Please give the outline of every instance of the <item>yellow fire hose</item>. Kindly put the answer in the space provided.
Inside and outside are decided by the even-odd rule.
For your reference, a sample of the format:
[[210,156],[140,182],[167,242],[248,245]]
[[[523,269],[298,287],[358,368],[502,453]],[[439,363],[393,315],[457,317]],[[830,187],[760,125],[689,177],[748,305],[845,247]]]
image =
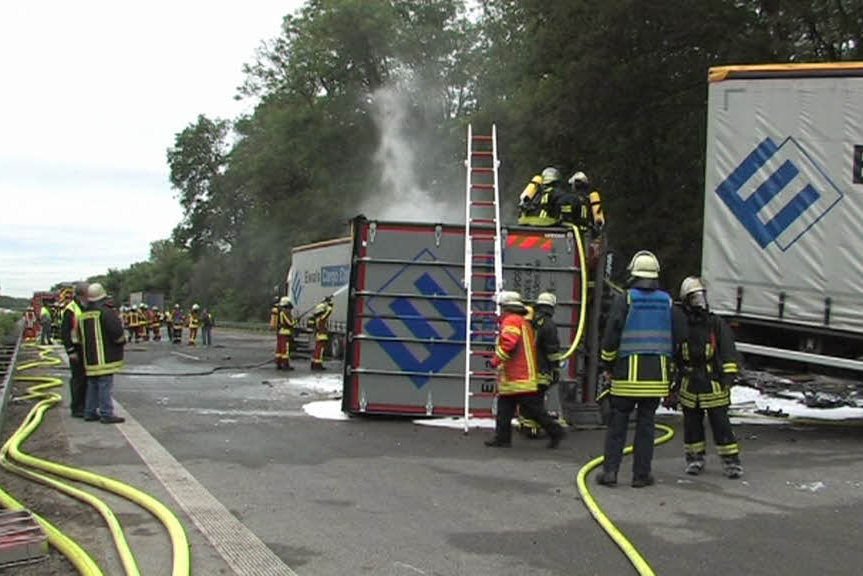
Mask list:
[[[588,488],[587,477],[590,472],[602,464],[604,457],[600,456],[585,464],[579,471],[575,480],[583,501],[593,517],[624,553],[640,575],[645,576],[651,576],[655,574],[651,567],[635,547],[614,524],[602,510]],[[661,430],[665,433],[653,441],[656,446],[667,442],[673,438],[674,432],[672,428],[663,424],[656,424],[656,428]],[[629,445],[624,449],[624,454],[630,454],[633,450],[633,446]]]
[[588,264],[586,260],[586,255],[580,231],[576,225],[570,224],[574,235],[580,263],[580,285],[581,289],[579,322],[577,327],[576,334],[568,350],[559,356],[559,361],[565,361],[573,355],[580,344],[583,337],[586,320],[588,300]]
[[[23,424],[3,448],[2,461],[5,465],[7,454],[9,458],[27,466],[90,485],[119,495],[146,509],[162,522],[169,534],[173,550],[173,576],[188,576],[191,572],[189,545],[186,533],[176,516],[163,504],[151,496],[117,480],[72,467],[62,465],[34,457],[20,451],[19,446],[41,423],[44,412],[61,400],[58,394],[46,394],[40,390],[61,385],[61,381],[55,378],[41,377],[18,377],[17,379],[37,380],[44,383],[30,388],[24,398],[43,397],[48,395],[32,410]],[[110,510],[107,516],[103,514],[115,538],[117,549],[127,574],[138,574],[137,565],[122,534],[122,530]],[[40,361],[33,362],[20,366],[18,370],[26,370],[38,366],[55,365],[60,363],[59,359],[50,357],[51,347],[40,347]],[[80,571],[84,574],[101,574],[101,572],[88,572]],[[115,537],[120,534],[120,541]],[[96,508],[102,513],[101,507]]]

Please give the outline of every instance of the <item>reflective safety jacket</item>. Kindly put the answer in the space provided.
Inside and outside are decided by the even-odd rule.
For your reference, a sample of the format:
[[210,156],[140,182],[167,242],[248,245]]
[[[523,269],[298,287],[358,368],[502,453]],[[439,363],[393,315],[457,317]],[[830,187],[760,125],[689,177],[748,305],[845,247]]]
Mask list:
[[510,395],[534,393],[538,391],[538,383],[537,356],[534,330],[530,320],[521,314],[507,310],[502,312],[500,323],[500,331],[495,350],[496,355],[492,362],[493,366],[502,366],[499,376],[498,391],[499,395]]
[[197,329],[200,325],[200,317],[198,311],[192,311],[189,315],[188,321],[188,325],[190,329]]
[[80,342],[78,331],[79,320],[82,313],[81,307],[77,301],[73,299],[64,307],[62,315],[61,324],[60,336],[67,354],[71,355],[77,352]]
[[623,296],[618,296],[613,303],[602,340],[601,359],[611,372],[612,382],[610,393],[615,396],[630,397],[663,397],[668,396],[673,366],[672,355],[678,331],[672,316],[672,303],[669,295],[661,290],[632,288]]
[[294,321],[291,310],[285,308],[279,310],[277,321],[278,323],[277,334],[286,336],[290,336],[292,334],[292,330],[294,326]]
[[680,342],[677,348],[676,358],[678,369],[677,381],[679,398],[682,405],[688,408],[712,408],[730,405],[730,388],[739,369],[733,334],[724,321],[720,317],[710,313],[694,311],[684,314],[682,309],[678,309],[680,314],[685,316]]
[[316,340],[328,340],[328,322],[333,310],[333,306],[327,302],[320,302],[315,308],[313,312],[313,317],[316,333]]
[[124,350],[125,338],[121,321],[117,313],[102,302],[93,302],[79,315],[78,331],[83,354],[85,372],[88,377],[108,375],[121,371],[124,365]]

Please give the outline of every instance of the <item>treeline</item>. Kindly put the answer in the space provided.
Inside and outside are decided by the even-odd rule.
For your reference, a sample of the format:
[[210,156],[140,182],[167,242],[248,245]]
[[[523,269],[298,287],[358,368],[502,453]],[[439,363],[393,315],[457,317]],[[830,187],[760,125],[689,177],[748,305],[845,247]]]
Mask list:
[[497,124],[506,219],[514,220],[514,199],[531,175],[551,164],[568,174],[583,169],[603,193],[611,243],[623,256],[642,248],[655,250],[662,260],[669,286],[700,267],[707,69],[717,65],[859,59],[863,48],[863,1],[692,0],[484,0],[469,13],[464,1],[450,0],[309,0],[303,8],[284,18],[279,36],[266,42],[245,69],[246,78],[237,95],[258,103],[251,114],[229,120],[200,116],[178,133],[166,160],[185,215],[170,239],[153,244],[150,261],[111,271],[102,279],[120,300],[135,290],[165,291],[169,301],[201,302],[226,319],[262,318],[286,275],[292,246],[344,234],[347,219],[359,212],[378,218],[453,220],[463,210],[465,135],[469,121],[482,132]]

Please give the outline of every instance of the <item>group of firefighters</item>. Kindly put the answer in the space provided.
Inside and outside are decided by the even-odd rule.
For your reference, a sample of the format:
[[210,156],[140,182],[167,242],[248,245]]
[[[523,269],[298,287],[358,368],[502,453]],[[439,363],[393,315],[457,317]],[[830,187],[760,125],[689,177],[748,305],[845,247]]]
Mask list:
[[[275,331],[277,338],[276,342],[275,363],[278,370],[293,370],[291,363],[291,354],[295,347],[294,335],[298,326],[293,314],[294,305],[289,296],[284,296],[274,302],[271,310],[270,323],[270,329]],[[330,339],[329,321],[333,311],[333,296],[328,296],[315,306],[307,320],[308,327],[314,335],[315,344],[311,358],[311,371],[324,371],[324,356],[327,350]]]
[[192,305],[188,313],[185,313],[179,304],[175,304],[172,309],[166,309],[163,313],[155,306],[149,307],[144,303],[120,307],[120,314],[129,342],[162,341],[161,331],[164,326],[166,339],[176,344],[182,344],[183,330],[188,329],[187,345],[192,346],[196,345],[199,330],[202,336],[202,344],[207,346],[211,345],[211,333],[214,322],[213,315],[206,309],[202,310],[200,306],[196,303]]

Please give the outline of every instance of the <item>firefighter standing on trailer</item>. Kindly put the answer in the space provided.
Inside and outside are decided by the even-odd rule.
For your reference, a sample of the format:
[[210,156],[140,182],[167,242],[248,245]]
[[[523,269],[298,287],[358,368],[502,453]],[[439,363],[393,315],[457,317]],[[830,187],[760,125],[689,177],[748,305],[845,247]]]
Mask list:
[[611,308],[602,339],[601,358],[611,383],[610,394],[611,415],[605,439],[603,471],[598,480],[600,485],[615,486],[626,440],[628,423],[632,411],[636,410],[636,426],[634,444],[633,477],[631,485],[638,488],[651,485],[655,482],[651,471],[654,443],[654,419],[661,398],[668,396],[669,392],[676,329],[674,323],[671,297],[659,288],[660,265],[655,255],[648,251],[638,251],[629,263],[630,286],[624,294],[617,296]]
[[539,390],[539,379],[534,329],[527,317],[528,309],[523,303],[519,292],[505,291],[500,293],[499,300],[501,308],[500,329],[492,365],[499,369],[496,426],[494,437],[484,442],[487,447],[511,447],[511,422],[517,408],[523,416],[537,422],[549,437],[548,448],[556,448],[565,434],[564,430],[543,408],[543,397]]
[[329,341],[329,329],[328,322],[333,310],[333,296],[327,296],[322,302],[317,305],[313,311],[311,320],[313,322],[315,334],[315,346],[313,355],[311,361],[311,370],[316,371],[320,371],[324,370],[323,359],[326,348]]
[[739,478],[743,472],[739,456],[740,450],[729,419],[730,389],[739,370],[734,340],[731,330],[720,317],[709,312],[706,287],[699,277],[688,277],[682,282],[680,290],[681,309],[686,318],[682,321],[681,339],[676,352],[677,365],[679,369],[674,391],[665,404],[671,408],[678,397],[684,416],[684,448],[687,474],[698,475],[704,470],[706,447],[704,421],[705,411],[709,421],[717,451],[722,459],[724,474],[730,478]]
[[274,328],[277,332],[277,338],[275,359],[277,370],[294,370],[290,363],[290,353],[291,341],[294,325],[294,320],[292,314],[293,304],[288,296],[284,296],[279,300],[279,304],[277,310],[276,320]]
[[560,222],[559,199],[565,192],[563,186],[560,171],[553,167],[546,167],[539,176],[534,176],[520,195],[519,200],[519,211],[518,224],[530,226],[555,226]]
[[581,230],[588,231],[595,235],[600,234],[604,228],[605,224],[604,214],[602,209],[600,193],[596,190],[590,191],[590,181],[584,172],[578,171],[569,179],[570,189],[559,197],[559,210],[562,222],[576,224]]
[[48,304],[44,301],[40,310],[40,323],[41,327],[40,342],[41,345],[53,345],[52,334],[52,319]]
[[24,342],[36,340],[36,334],[37,318],[33,307],[31,304],[24,313]]

